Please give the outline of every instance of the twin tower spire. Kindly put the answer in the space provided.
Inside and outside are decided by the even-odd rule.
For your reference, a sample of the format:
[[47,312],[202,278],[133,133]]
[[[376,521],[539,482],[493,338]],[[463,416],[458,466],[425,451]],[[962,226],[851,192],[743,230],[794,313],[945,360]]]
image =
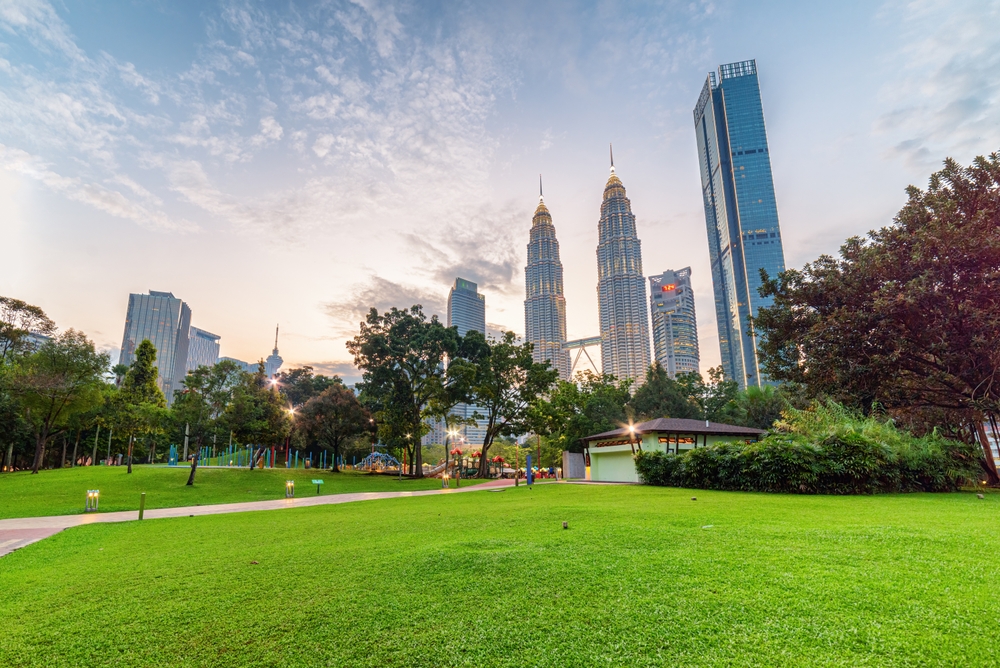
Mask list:
[[[635,219],[623,185],[615,172],[612,149],[609,145],[611,172],[605,187],[599,223],[598,266],[598,301],[601,329],[602,371],[623,379],[629,378],[641,382],[650,363],[649,328],[645,282],[642,268],[641,245],[636,233]],[[527,250],[525,315],[527,340],[533,344],[535,362],[549,361],[565,380],[569,379],[570,368],[569,351],[562,346],[566,341],[566,313],[562,265],[551,215],[544,203],[541,174],[539,180],[539,203],[534,213]]]

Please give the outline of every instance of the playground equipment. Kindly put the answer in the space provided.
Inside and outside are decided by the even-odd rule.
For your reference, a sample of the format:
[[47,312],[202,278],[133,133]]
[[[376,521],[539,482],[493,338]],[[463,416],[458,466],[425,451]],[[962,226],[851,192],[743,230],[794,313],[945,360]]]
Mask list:
[[363,470],[381,472],[389,470],[401,470],[402,466],[396,458],[384,452],[374,451],[358,463],[356,468]]
[[178,462],[178,454],[176,445],[171,445],[169,451],[168,462],[168,466],[177,466]]

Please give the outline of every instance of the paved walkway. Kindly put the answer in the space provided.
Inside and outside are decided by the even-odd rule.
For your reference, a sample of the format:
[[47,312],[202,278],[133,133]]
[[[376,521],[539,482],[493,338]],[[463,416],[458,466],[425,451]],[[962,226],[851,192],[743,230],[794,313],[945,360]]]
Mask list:
[[[285,509],[345,503],[370,500],[459,493],[500,489],[513,486],[514,481],[505,479],[490,481],[456,489],[438,489],[402,492],[372,492],[335,494],[263,501],[153,509],[144,510],[144,519],[151,519]],[[70,527],[103,522],[122,522],[138,520],[138,511],[121,511],[117,512],[6,519],[0,520],[0,557],[20,548],[48,537]]]

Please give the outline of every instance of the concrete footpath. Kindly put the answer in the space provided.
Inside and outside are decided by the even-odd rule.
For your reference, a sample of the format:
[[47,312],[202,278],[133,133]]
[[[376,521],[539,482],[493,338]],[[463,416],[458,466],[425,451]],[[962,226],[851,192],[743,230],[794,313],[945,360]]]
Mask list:
[[[337,504],[361,501],[494,490],[514,486],[514,480],[494,480],[457,489],[439,489],[399,492],[372,492],[333,494],[264,501],[153,509],[144,510],[144,519],[152,519],[286,509]],[[134,521],[138,519],[138,510],[117,512],[6,519],[0,520],[0,557],[20,548],[48,537],[69,527],[105,522],[119,522]]]

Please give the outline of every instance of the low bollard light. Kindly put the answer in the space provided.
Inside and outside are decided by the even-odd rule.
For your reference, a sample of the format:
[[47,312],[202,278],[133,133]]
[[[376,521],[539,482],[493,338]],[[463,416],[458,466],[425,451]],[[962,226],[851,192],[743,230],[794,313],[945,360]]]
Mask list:
[[442,487],[445,488],[450,488],[450,485],[449,478],[448,474],[444,474],[442,477]]
[[294,481],[289,479],[286,483],[286,498],[294,498]]
[[92,512],[98,510],[99,498],[99,490],[87,490],[85,512]]

